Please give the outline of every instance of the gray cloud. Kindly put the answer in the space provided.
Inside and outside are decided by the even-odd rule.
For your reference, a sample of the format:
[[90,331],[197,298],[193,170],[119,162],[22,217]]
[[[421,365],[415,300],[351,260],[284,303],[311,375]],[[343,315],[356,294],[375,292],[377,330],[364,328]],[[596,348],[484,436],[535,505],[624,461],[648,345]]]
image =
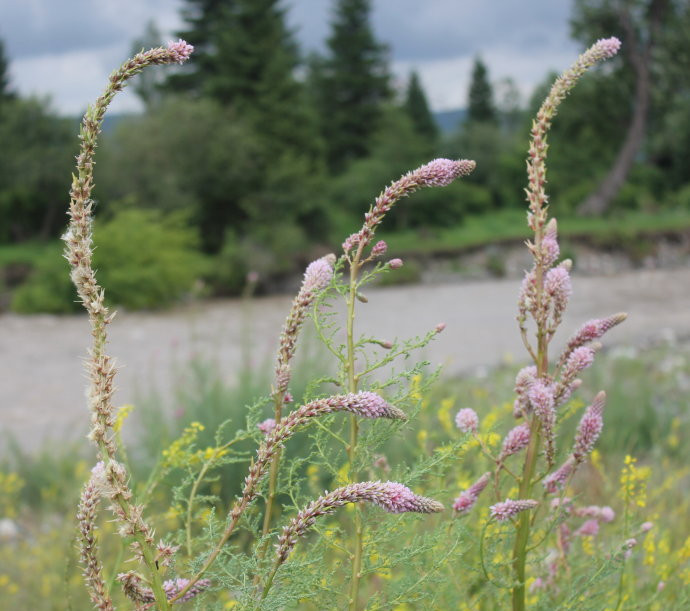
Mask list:
[[159,24],[178,20],[179,1],[159,0],[0,0],[0,31],[11,57],[16,60],[45,55],[59,55],[63,53],[93,49],[117,44],[130,43],[132,39],[142,32],[146,21],[154,17]]
[[[568,19],[572,6],[572,0],[532,0],[528,2],[513,0],[408,0],[379,0],[373,2],[372,24],[378,37],[391,45],[394,59],[398,61],[427,61],[474,54],[489,47],[502,46],[544,51],[544,47],[558,46],[568,39]],[[324,0],[294,0],[288,3],[290,24],[298,27],[299,40],[310,49],[321,49],[332,17],[332,3]]]
[[[372,22],[377,37],[390,46],[392,63],[398,80],[401,84],[410,68],[418,68],[434,108],[447,108],[463,104],[472,57],[480,53],[485,60],[493,80],[512,74],[525,93],[551,69],[562,69],[572,60],[577,47],[569,40],[568,22],[573,0],[424,0],[373,0]],[[152,18],[166,36],[180,27],[179,9],[185,4],[182,0],[0,0],[0,35],[6,43],[14,84],[22,94],[51,94],[55,106],[61,113],[76,114],[99,92],[112,68],[128,54],[133,40],[143,33],[146,22]],[[284,0],[289,23],[304,51],[323,50],[332,16],[333,1],[329,0]],[[123,110],[138,109],[138,101],[130,91],[121,96],[116,108]]]

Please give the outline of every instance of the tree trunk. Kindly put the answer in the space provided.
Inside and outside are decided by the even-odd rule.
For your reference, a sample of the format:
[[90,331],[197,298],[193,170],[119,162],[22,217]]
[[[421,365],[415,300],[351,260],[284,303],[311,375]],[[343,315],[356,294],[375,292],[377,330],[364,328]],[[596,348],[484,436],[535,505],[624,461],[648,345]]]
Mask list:
[[641,41],[633,22],[629,7],[624,0],[619,5],[619,16],[622,27],[626,34],[626,51],[636,74],[635,101],[633,116],[624,141],[613,165],[598,187],[577,209],[578,213],[584,215],[600,215],[606,212],[611,202],[625,181],[646,134],[647,117],[650,104],[652,83],[650,67],[652,59],[652,51],[658,36],[662,22],[668,9],[668,0],[650,0],[646,14],[648,24],[646,40]]
[[645,136],[651,89],[649,67],[647,63],[638,75],[636,84],[634,113],[623,144],[611,169],[596,189],[578,208],[578,213],[584,215],[600,215],[605,212],[625,181]]

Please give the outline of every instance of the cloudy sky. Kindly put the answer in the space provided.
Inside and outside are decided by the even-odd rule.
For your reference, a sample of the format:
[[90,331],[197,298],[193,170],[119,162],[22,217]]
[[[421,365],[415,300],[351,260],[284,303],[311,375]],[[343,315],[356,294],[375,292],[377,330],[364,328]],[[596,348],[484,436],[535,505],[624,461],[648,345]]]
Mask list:
[[[419,72],[433,108],[437,110],[454,109],[465,105],[469,75],[474,57],[480,53],[488,68],[493,82],[511,76],[525,97],[550,69],[561,70],[569,65],[579,50],[569,37],[568,20],[573,0],[373,0],[373,25],[378,38],[390,46],[393,69],[398,84],[403,84],[410,69],[416,68]],[[50,96],[55,109],[66,115],[80,114],[87,103],[99,94],[110,71],[127,57],[133,40],[143,33],[147,21],[153,20],[167,40],[180,26],[179,8],[185,3],[181,0],[0,0],[0,34],[11,62],[11,76],[14,87],[23,95],[33,94]],[[329,31],[332,0],[285,0],[289,23],[304,51],[321,50]],[[122,112],[139,109],[138,100],[130,91],[117,98],[114,110]]]

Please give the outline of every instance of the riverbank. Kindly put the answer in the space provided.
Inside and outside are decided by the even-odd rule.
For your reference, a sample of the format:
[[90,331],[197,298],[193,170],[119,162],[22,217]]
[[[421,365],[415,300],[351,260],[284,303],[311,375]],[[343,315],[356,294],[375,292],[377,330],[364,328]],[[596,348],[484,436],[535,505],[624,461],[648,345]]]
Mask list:
[[[217,365],[229,384],[235,381],[247,357],[254,366],[271,368],[280,329],[290,304],[291,296],[272,296],[253,299],[249,307],[238,298],[192,304],[162,313],[119,313],[111,327],[109,351],[122,367],[117,379],[116,404],[130,403],[155,388],[164,395],[189,361],[198,355]],[[384,340],[421,334],[443,321],[447,328],[426,350],[424,356],[434,363],[443,365],[445,375],[480,372],[508,358],[524,361],[523,350],[515,321],[517,283],[511,279],[413,285],[372,289],[366,293],[370,303],[359,305],[358,330]],[[82,365],[90,335],[85,316],[24,316],[5,314],[0,316],[0,444],[7,433],[17,438],[25,449],[37,448],[44,439],[76,439],[86,431],[87,414],[84,395],[85,381]],[[690,268],[666,270],[643,270],[610,275],[574,276],[574,293],[560,337],[561,343],[583,320],[626,310],[630,318],[606,337],[606,346],[636,346],[664,338],[690,338]]]

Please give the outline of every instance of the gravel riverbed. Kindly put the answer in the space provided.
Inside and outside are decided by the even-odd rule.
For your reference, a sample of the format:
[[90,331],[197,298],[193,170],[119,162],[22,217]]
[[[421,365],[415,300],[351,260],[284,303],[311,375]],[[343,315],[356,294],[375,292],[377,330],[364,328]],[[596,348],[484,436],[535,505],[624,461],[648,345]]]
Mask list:
[[[161,313],[119,313],[110,328],[109,353],[115,357],[121,367],[117,380],[116,405],[135,401],[137,396],[154,388],[164,392],[172,386],[180,366],[199,354],[216,362],[231,383],[246,353],[242,346],[251,346],[252,363],[271,363],[280,329],[292,299],[289,295],[252,299],[250,308],[233,299],[192,304]],[[64,316],[4,314],[0,316],[0,455],[10,433],[28,450],[35,448],[45,439],[74,440],[85,433],[88,419],[84,393],[86,381],[82,366],[90,336],[85,315]],[[424,350],[425,358],[444,366],[445,376],[466,372],[479,373],[509,357],[523,362],[524,352],[515,321],[517,282],[513,279],[379,288],[366,291],[370,303],[358,305],[358,329],[381,339],[403,338],[424,333],[441,321],[447,324],[446,330]],[[685,269],[636,271],[604,276],[573,277],[574,293],[560,336],[561,344],[584,320],[626,310],[630,318],[606,337],[606,346],[637,346],[658,339],[690,338],[690,269]]]

